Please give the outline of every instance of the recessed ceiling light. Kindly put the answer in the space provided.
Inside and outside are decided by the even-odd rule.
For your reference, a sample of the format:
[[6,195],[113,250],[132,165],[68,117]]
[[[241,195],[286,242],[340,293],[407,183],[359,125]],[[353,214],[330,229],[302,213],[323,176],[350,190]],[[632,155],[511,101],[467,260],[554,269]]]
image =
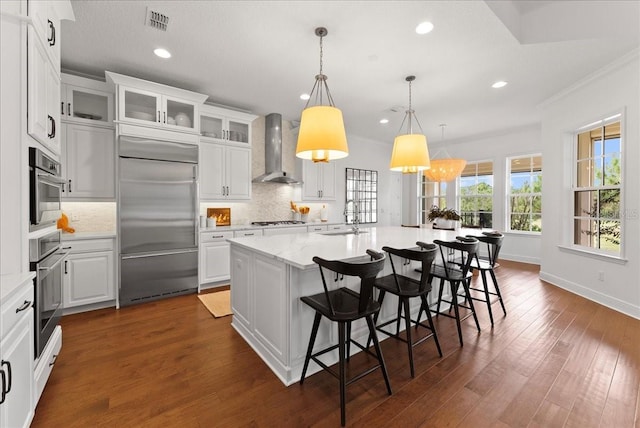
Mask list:
[[309,94],[305,93],[304,93],[300,95],[300,99],[303,100],[309,100],[310,96]]
[[380,119],[379,122],[381,124],[386,124],[390,121],[386,118],[382,118],[384,119]]
[[158,48],[154,50],[154,54],[159,57],[162,58],[167,59],[171,57],[171,53],[165,49],[161,48]]
[[493,84],[492,83],[492,88],[501,88],[507,85],[507,82],[505,81],[498,81]]
[[416,33],[421,35],[426,34],[430,32],[434,29],[434,25],[430,22],[426,21],[421,23],[415,28]]

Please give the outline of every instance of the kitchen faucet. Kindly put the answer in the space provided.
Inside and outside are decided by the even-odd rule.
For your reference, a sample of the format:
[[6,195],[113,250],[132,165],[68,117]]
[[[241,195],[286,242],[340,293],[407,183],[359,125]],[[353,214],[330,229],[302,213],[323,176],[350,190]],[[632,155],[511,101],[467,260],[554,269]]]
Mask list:
[[349,203],[353,203],[353,210],[354,214],[353,219],[353,226],[352,231],[353,229],[354,234],[358,235],[359,233],[359,211],[358,202],[354,199],[350,199],[346,201],[344,213],[344,214],[346,218],[347,214]]

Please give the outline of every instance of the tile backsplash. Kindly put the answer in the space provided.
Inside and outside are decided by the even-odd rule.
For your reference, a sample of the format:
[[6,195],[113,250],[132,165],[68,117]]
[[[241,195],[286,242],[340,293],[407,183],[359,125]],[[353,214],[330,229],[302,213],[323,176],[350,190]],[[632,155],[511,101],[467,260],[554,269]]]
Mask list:
[[115,232],[116,228],[116,202],[62,202],[62,209],[69,219],[69,225],[74,228],[77,232]]

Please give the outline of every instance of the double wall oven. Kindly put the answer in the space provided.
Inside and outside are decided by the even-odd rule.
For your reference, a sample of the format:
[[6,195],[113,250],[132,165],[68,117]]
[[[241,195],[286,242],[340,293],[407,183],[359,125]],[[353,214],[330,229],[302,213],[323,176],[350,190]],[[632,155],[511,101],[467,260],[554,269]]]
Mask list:
[[[29,252],[30,270],[36,273],[34,281],[35,300],[34,304],[35,314],[35,358],[39,357],[58,323],[62,313],[62,292],[63,270],[66,266],[66,257],[69,250],[61,248],[61,235],[59,230],[55,229],[56,223],[61,214],[61,200],[62,188],[64,181],[61,177],[61,164],[36,148],[29,147],[29,229],[36,237],[29,240]],[[50,233],[43,229],[50,228]]]

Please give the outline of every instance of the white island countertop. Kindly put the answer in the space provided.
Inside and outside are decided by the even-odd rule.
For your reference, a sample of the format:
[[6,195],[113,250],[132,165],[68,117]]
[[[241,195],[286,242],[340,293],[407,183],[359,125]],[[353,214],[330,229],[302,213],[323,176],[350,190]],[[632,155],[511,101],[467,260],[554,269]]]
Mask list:
[[434,239],[451,240],[457,236],[478,235],[483,231],[479,229],[472,229],[440,230],[428,228],[412,228],[396,226],[383,227],[361,228],[361,234],[336,234],[332,232],[305,233],[269,236],[247,237],[227,239],[231,243],[275,258],[300,269],[306,269],[314,266],[313,257],[317,256],[328,259],[339,260],[345,260],[359,258],[366,254],[367,248],[381,251],[383,246],[402,248],[413,247],[417,241],[431,243]]

